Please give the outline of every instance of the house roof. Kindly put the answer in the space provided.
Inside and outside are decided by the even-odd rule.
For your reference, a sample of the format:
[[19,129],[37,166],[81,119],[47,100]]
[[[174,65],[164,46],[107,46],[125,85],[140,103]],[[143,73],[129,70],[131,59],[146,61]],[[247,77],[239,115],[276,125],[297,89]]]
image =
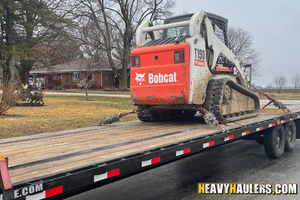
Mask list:
[[[30,71],[31,74],[48,73],[57,73],[70,72],[89,71],[112,71],[112,69],[108,64],[108,59],[106,58],[88,58],[86,59],[81,59],[75,60],[65,63],[52,66],[49,68],[37,68],[33,70]],[[118,61],[114,61],[116,67],[120,69],[121,69],[121,63]]]

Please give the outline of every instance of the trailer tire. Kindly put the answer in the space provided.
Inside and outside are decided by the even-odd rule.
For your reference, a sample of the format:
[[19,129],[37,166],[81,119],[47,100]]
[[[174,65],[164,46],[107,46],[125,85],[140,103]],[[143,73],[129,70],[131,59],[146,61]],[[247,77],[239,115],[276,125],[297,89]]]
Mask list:
[[265,134],[264,137],[264,146],[266,154],[271,158],[278,158],[282,156],[284,152],[285,148],[285,130],[282,124],[271,129],[271,131]]
[[294,149],[296,142],[296,126],[294,121],[292,121],[285,124],[285,131],[286,135],[285,140],[285,151],[292,151]]

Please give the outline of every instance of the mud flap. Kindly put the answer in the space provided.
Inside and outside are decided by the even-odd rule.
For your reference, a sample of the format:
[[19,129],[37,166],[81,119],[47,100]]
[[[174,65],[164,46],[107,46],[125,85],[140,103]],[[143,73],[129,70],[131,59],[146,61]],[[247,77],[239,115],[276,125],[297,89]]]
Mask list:
[[300,119],[296,120],[295,119],[296,129],[296,138],[299,139],[300,139]]

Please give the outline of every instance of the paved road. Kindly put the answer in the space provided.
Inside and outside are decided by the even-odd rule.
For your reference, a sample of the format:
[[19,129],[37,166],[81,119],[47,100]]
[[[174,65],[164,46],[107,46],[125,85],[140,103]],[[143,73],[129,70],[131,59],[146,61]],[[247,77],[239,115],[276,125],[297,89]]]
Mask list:
[[297,141],[297,145],[293,152],[287,152],[279,159],[269,159],[266,155],[262,146],[253,141],[245,141],[241,140],[212,149],[204,152],[160,167],[122,180],[69,198],[67,200],[96,200],[100,199],[131,200],[137,200],[141,199],[154,200],[162,199],[167,200],[179,200],[202,199],[208,200],[221,199],[275,199],[300,199],[300,195],[294,196],[273,196],[251,195],[218,195],[214,196],[210,195],[197,195],[197,183],[215,182],[220,183],[227,183],[231,182],[238,183],[269,183],[273,184],[278,183],[300,183],[300,140]]
[[[280,101],[284,104],[288,106],[288,105],[297,104],[295,105],[300,105],[300,100],[278,100]],[[267,104],[269,101],[270,100],[260,100],[260,103],[263,105]]]
[[[71,93],[55,92],[42,92],[46,94],[59,95],[74,95],[85,96],[86,94],[84,93]],[[90,96],[96,96],[111,97],[130,97],[130,95],[126,95],[114,94],[88,94]]]
[[[87,94],[83,93],[73,93],[57,92],[43,92],[44,94],[57,95],[73,95],[84,96]],[[113,94],[90,94],[90,93],[87,95],[92,96],[96,96],[111,97],[130,97],[130,95]],[[0,90],[0,93],[2,93],[2,90]]]

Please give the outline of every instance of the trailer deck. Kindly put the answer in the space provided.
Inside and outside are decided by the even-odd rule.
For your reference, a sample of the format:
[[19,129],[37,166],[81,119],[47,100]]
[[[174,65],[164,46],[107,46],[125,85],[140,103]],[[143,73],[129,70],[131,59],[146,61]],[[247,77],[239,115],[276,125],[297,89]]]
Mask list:
[[0,139],[1,153],[9,158],[9,172],[14,191],[13,198],[7,199],[40,199],[71,192],[98,182],[101,185],[160,165],[237,139],[255,132],[264,130],[276,125],[298,119],[300,114],[300,106],[288,107],[293,111],[293,115],[271,114],[261,114],[256,117],[228,124],[229,131],[224,133],[218,128],[214,129],[206,125],[201,117],[197,116],[190,118],[180,119],[164,122],[148,123],[137,121],[123,122],[101,127],[90,127],[31,135],[4,139]]

